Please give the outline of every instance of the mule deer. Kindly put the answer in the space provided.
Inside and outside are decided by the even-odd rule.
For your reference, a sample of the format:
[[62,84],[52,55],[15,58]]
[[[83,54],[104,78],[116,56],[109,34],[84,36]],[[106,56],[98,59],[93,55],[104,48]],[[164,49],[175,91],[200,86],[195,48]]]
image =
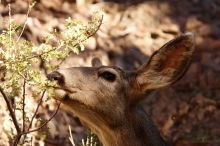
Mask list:
[[75,67],[54,71],[47,76],[49,80],[53,80],[57,82],[57,87],[54,88],[55,92],[55,98],[61,101],[66,108],[78,116],[82,123],[93,131],[98,137],[104,146],[164,146],[166,145],[159,132],[143,109],[138,103],[142,99],[139,95],[144,94],[145,90],[160,88],[172,84],[181,78],[188,67],[194,50],[194,35],[191,33],[186,33],[167,43],[152,55],[147,63],[143,64],[140,68],[134,71],[125,71],[115,66],[102,66],[100,61],[97,59],[93,60],[93,67]]

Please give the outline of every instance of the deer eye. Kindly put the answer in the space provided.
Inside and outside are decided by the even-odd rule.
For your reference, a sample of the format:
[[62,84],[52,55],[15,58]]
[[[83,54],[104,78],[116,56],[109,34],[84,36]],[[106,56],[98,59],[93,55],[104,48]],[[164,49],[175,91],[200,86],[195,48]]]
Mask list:
[[113,82],[114,80],[115,82],[116,76],[116,75],[108,71],[105,71],[101,73],[100,72],[99,77],[101,77],[106,80],[109,81]]

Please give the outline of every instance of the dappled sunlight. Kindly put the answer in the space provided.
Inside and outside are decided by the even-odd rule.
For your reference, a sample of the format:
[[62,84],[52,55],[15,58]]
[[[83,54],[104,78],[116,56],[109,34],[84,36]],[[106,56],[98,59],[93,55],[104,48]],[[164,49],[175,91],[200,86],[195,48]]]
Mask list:
[[[20,25],[26,23],[26,27],[22,35],[22,39],[26,39],[31,41],[35,44],[42,44],[44,35],[55,30],[61,33],[65,27],[65,20],[69,17],[75,18],[87,22],[91,17],[93,12],[99,10],[103,15],[102,23],[97,33],[84,43],[86,49],[78,55],[71,53],[67,59],[61,62],[60,68],[65,68],[75,66],[91,66],[91,62],[92,58],[97,57],[101,59],[104,65],[115,65],[127,70],[132,70],[137,68],[147,61],[151,54],[160,48],[165,43],[183,33],[188,32],[195,32],[196,50],[193,56],[191,65],[183,78],[177,83],[169,87],[160,89],[147,96],[146,100],[141,102],[147,112],[152,118],[158,128],[165,139],[176,146],[182,146],[186,145],[193,146],[219,145],[220,133],[220,112],[219,108],[220,102],[220,31],[220,2],[217,0],[210,1],[204,0],[187,0],[183,1],[171,0],[159,0],[155,1],[149,0],[91,0],[87,1],[83,0],[76,0],[76,2],[69,0],[53,0],[55,1],[42,0],[34,5],[27,19],[27,13],[28,5],[26,1],[20,0],[16,0],[11,5],[11,18]],[[63,109],[61,104],[61,108],[57,114],[49,123],[49,132],[45,134],[43,130],[28,136],[33,137],[34,142],[52,146],[60,145],[71,146],[69,139],[69,124],[71,127],[74,139],[76,144],[80,144],[86,130],[82,126],[78,118]],[[8,145],[9,137],[10,132],[16,133],[3,98],[0,98],[0,134],[0,145]],[[33,124],[35,126],[40,124],[39,119],[48,119],[56,109],[57,105],[52,99],[47,100],[47,94],[45,99]],[[0,32],[8,27],[9,13],[7,4],[2,2],[0,5]],[[27,116],[32,116],[37,106],[40,96],[37,98],[32,98],[32,89],[28,88],[28,95],[26,105]],[[45,65],[40,58],[34,66],[42,71]],[[21,112],[15,114],[20,118],[22,118]],[[3,82],[2,75],[0,72],[0,82]],[[18,102],[22,99],[18,99],[12,103]],[[43,132],[43,136],[37,135]],[[2,48],[0,41],[0,52]]]

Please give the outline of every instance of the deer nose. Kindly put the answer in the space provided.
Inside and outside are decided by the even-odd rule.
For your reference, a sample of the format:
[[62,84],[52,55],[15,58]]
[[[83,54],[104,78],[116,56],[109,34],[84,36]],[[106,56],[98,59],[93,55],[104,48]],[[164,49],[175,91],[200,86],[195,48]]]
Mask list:
[[59,72],[55,71],[47,75],[48,80],[53,81],[58,81],[60,83],[64,82],[63,81],[63,77]]

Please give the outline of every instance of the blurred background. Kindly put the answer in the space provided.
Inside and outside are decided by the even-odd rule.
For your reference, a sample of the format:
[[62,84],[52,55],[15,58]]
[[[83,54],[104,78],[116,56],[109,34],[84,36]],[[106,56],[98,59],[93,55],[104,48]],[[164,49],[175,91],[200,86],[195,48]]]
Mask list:
[[[36,0],[37,3],[31,11],[27,20],[27,26],[22,37],[38,44],[42,42],[42,36],[46,33],[54,30],[63,31],[65,19],[69,17],[80,19],[86,22],[91,16],[93,12],[99,10],[103,11],[104,15],[103,23],[96,35],[90,38],[85,45],[85,50],[78,55],[72,53],[62,65],[62,67],[79,66],[90,66],[92,57],[99,57],[102,61],[104,65],[117,65],[124,69],[129,70],[135,69],[145,62],[151,54],[165,43],[182,33],[190,31],[196,33],[196,51],[193,57],[191,66],[182,79],[177,83],[169,87],[158,90],[147,96],[142,103],[149,115],[150,115],[165,139],[175,146],[220,146],[220,41],[220,0],[186,0],[182,1],[178,0]],[[71,126],[72,132],[76,143],[80,143],[81,139],[85,136],[85,130],[80,123],[79,119],[61,108],[59,112],[56,116],[49,124],[49,130],[43,137],[37,133],[34,134],[35,138],[34,145],[59,146],[61,145],[70,146],[68,126]],[[12,17],[17,23],[22,24],[26,21],[26,17],[28,8],[28,1],[24,0],[13,0],[11,4],[12,13]],[[14,127],[7,124],[8,116],[4,101],[0,98],[0,131],[0,145],[4,146],[8,144],[7,134],[6,130]],[[7,0],[1,0],[0,9],[0,32],[7,27],[7,23],[9,11],[7,4]],[[49,117],[55,108],[53,99],[43,103],[38,117]],[[33,99],[28,102],[27,108],[32,111],[38,99]]]

